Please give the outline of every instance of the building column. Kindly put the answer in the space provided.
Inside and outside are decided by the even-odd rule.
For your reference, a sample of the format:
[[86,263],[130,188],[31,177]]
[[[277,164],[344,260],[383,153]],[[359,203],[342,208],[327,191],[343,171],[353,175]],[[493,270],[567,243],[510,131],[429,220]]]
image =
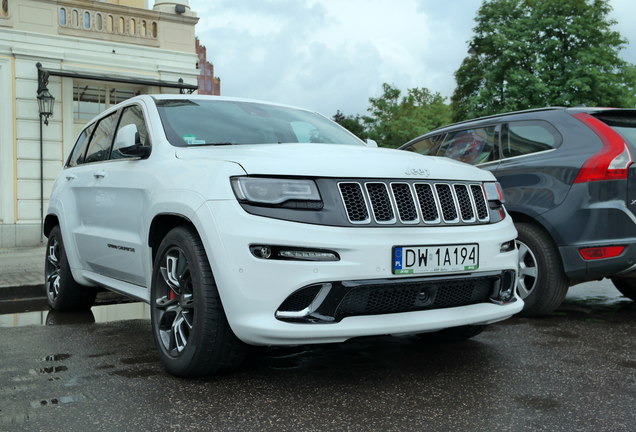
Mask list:
[[14,247],[16,243],[15,225],[16,217],[15,213],[16,203],[15,148],[15,118],[14,114],[15,88],[13,58],[0,56],[0,93],[3,97],[5,103],[0,104],[0,152],[1,156],[0,161],[0,248]]

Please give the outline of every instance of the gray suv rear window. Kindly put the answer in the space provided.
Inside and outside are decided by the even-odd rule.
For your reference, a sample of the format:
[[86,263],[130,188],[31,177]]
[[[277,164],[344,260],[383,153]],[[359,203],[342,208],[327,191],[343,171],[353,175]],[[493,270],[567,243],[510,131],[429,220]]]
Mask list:
[[607,124],[622,135],[624,139],[628,141],[632,148],[636,148],[636,112],[628,111],[617,112],[619,113],[605,114],[597,114],[595,117]]

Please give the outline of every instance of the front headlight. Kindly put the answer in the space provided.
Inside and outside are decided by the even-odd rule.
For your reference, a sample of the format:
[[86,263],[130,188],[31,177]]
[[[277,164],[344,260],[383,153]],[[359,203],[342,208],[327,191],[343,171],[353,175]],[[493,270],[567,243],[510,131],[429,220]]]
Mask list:
[[498,201],[501,203],[505,203],[505,198],[501,186],[499,182],[485,182],[484,185],[486,196],[488,201]]
[[260,177],[234,177],[231,180],[233,190],[239,201],[259,205],[266,205],[296,208],[309,208],[313,209],[322,207],[322,201],[317,186],[313,180],[305,179],[268,178]]

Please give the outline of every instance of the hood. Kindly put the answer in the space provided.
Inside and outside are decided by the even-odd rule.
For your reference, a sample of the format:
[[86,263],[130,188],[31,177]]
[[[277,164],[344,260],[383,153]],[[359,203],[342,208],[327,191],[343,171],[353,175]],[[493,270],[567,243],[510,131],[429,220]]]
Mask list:
[[348,178],[385,178],[459,180],[482,181],[494,181],[494,176],[489,172],[448,158],[424,156],[412,152],[392,149],[330,144],[260,144],[248,145],[197,147],[180,148],[176,150],[176,157],[183,160],[198,160],[205,159],[234,162],[241,165],[248,175],[263,175]]

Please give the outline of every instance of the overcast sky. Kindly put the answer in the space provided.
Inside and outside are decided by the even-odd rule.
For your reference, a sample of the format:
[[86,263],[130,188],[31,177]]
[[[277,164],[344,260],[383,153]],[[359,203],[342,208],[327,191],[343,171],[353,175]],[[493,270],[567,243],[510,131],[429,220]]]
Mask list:
[[[366,114],[369,97],[381,95],[381,84],[387,82],[403,90],[414,87],[424,87],[450,98],[455,86],[453,74],[467,53],[467,42],[471,37],[475,14],[482,0],[189,0],[190,7],[200,18],[196,31],[201,43],[207,47],[208,60],[215,65],[215,74],[221,78],[221,95],[259,99],[306,107],[331,117],[338,109],[347,114]],[[636,0],[609,0],[614,9],[612,15],[618,22],[616,29],[632,43],[621,54],[628,61],[636,64]]]

